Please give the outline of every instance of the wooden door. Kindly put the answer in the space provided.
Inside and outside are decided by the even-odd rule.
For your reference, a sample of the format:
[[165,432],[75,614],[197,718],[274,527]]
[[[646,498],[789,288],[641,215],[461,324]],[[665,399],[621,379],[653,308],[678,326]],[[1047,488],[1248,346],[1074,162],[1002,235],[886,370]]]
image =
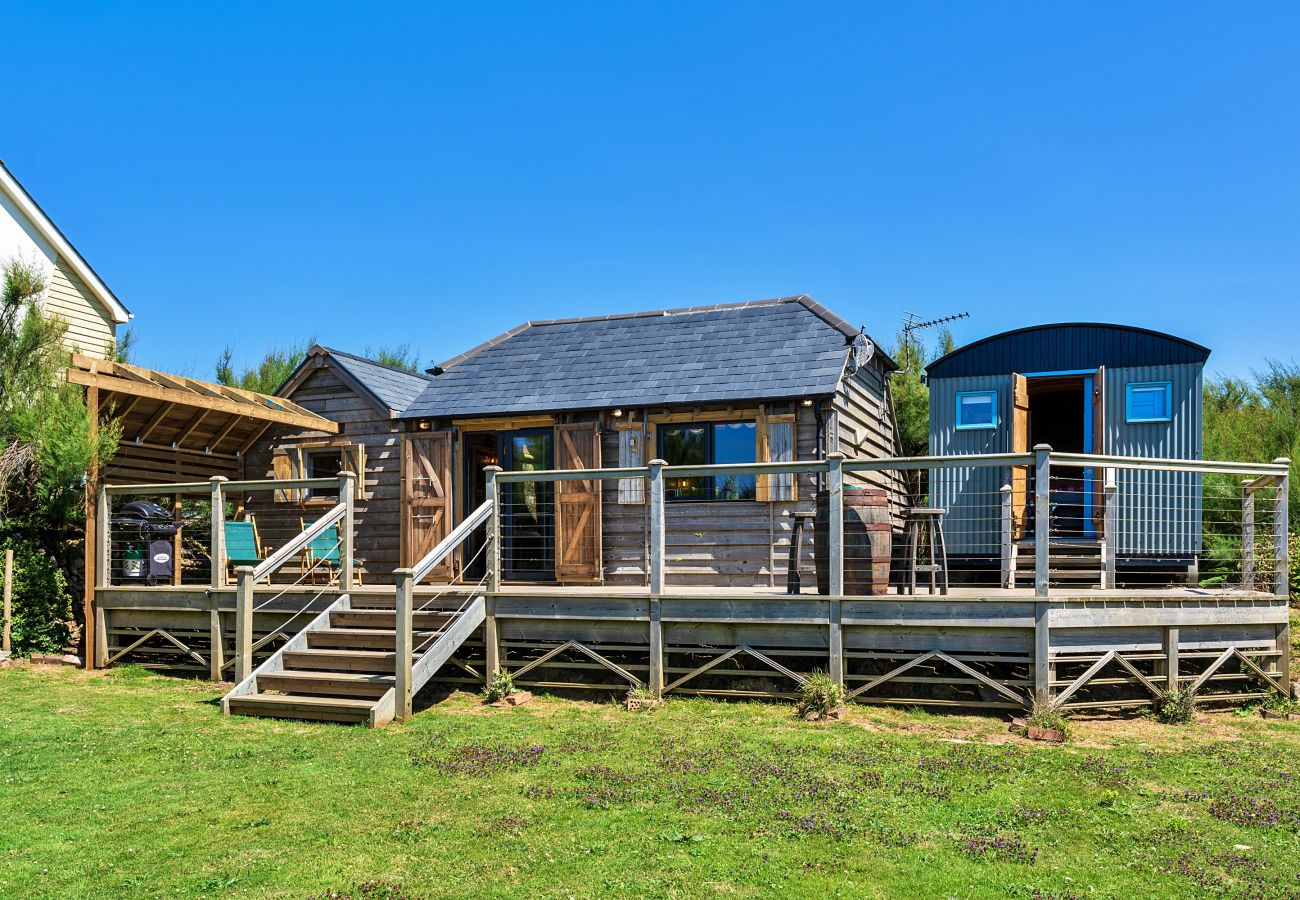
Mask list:
[[[451,527],[452,479],[452,436],[450,432],[434,432],[426,434],[407,434],[403,443],[403,494],[405,514],[402,565],[414,565],[448,535]],[[453,570],[450,558],[430,574],[445,579],[452,575]]]
[[[1013,373],[1011,380],[1012,413],[1011,418],[1011,453],[1025,453],[1029,451],[1029,398],[1027,377]],[[1013,537],[1018,540],[1024,537],[1028,519],[1028,466],[1014,466],[1011,472]]]
[[[556,516],[555,539],[556,577],[558,581],[599,581],[601,577],[602,544],[601,539],[601,482],[597,479],[574,481],[560,481],[556,483]],[[591,469],[600,467],[600,435],[598,422],[555,425],[556,460],[558,469]]]

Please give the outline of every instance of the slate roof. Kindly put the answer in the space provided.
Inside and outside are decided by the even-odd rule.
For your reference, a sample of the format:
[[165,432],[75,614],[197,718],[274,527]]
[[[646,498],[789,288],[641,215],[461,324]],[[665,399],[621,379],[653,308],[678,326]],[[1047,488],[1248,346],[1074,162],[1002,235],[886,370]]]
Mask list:
[[407,418],[466,416],[712,402],[790,399],[830,395],[836,390],[852,340],[860,331],[805,295],[736,304],[526,323],[435,368],[435,377],[402,415]]
[[401,413],[432,381],[431,376],[421,373],[413,373],[363,357],[326,347],[320,347],[337,363],[391,410]]

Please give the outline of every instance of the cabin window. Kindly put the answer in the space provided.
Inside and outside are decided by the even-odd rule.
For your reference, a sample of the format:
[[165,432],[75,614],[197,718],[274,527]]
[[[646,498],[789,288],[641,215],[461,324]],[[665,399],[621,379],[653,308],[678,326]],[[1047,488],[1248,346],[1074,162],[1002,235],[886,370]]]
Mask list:
[[[757,457],[756,423],[752,421],[741,422],[670,424],[658,426],[659,454],[669,466],[684,466],[755,462]],[[708,500],[753,500],[756,496],[756,478],[751,475],[724,475],[709,477],[675,477],[670,475],[665,478],[665,499],[671,501]]]
[[984,429],[995,429],[998,423],[997,410],[997,391],[973,391],[956,393],[956,429],[961,430]]
[[[305,450],[303,454],[304,478],[337,478],[343,467],[343,452],[341,448],[326,448],[328,449]],[[338,488],[336,483],[330,486],[318,486],[307,489],[306,500],[338,500]]]
[[1136,423],[1169,422],[1172,418],[1172,382],[1154,382],[1132,383],[1126,385],[1126,423]]
[[[758,438],[758,458],[760,462],[792,462],[795,458],[795,446],[796,424],[794,415],[773,415],[760,420]],[[796,479],[794,473],[758,476],[757,499],[765,501],[788,502],[796,499]]]

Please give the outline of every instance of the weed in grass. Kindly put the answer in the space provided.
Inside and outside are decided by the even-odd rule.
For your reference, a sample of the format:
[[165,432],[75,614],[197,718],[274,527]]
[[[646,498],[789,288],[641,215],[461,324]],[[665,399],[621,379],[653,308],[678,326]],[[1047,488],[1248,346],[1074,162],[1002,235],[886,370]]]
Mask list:
[[341,889],[331,888],[311,900],[418,900],[420,895],[409,893],[402,885],[378,880],[370,880],[362,882],[354,883],[347,888]]
[[796,705],[796,713],[802,717],[811,715],[825,718],[832,710],[843,705],[845,698],[845,688],[820,669],[813,671],[806,682],[801,687],[799,700]]
[[1082,758],[1077,764],[1077,769],[1081,772],[1090,776],[1101,786],[1113,788],[1128,787],[1134,783],[1134,779],[1127,767],[1123,765],[1110,763],[1102,754],[1094,753]]
[[1296,818],[1294,814],[1281,808],[1271,799],[1260,797],[1251,797],[1233,793],[1229,793],[1211,800],[1208,807],[1209,814],[1216,818],[1239,825],[1257,827],[1296,826]]
[[443,773],[476,776],[486,776],[504,770],[537,765],[546,749],[544,745],[517,745],[470,743],[453,747],[448,753],[419,754],[412,757],[412,764],[418,766],[433,766]]
[[484,691],[484,700],[489,703],[498,702],[515,693],[516,689],[512,674],[506,670],[497,669],[490,676]]
[[1192,723],[1195,719],[1197,708],[1196,690],[1191,685],[1173,690],[1166,690],[1156,699],[1153,710],[1154,718],[1163,724],[1174,725],[1183,725]]
[[1032,865],[1037,861],[1039,849],[1028,846],[1019,837],[997,833],[990,836],[965,837],[958,844],[959,850],[967,856],[974,859],[994,858],[1003,861]]

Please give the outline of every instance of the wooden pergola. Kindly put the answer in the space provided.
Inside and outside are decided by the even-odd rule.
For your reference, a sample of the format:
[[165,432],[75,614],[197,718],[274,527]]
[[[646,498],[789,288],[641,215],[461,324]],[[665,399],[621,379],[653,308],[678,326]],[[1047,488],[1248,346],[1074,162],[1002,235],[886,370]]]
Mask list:
[[[88,473],[85,553],[84,632],[85,648],[94,648],[94,590],[105,574],[96,571],[95,540],[98,525],[96,497],[102,484],[158,484],[201,480],[217,475],[235,480],[243,477],[243,456],[268,429],[276,425],[331,434],[339,433],[338,424],[286,399],[78,354],[73,356],[67,375],[68,382],[84,386],[92,427],[97,432],[101,421],[116,420],[123,430],[117,451],[102,470],[94,468]],[[86,668],[93,666],[93,652],[85,653]]]

